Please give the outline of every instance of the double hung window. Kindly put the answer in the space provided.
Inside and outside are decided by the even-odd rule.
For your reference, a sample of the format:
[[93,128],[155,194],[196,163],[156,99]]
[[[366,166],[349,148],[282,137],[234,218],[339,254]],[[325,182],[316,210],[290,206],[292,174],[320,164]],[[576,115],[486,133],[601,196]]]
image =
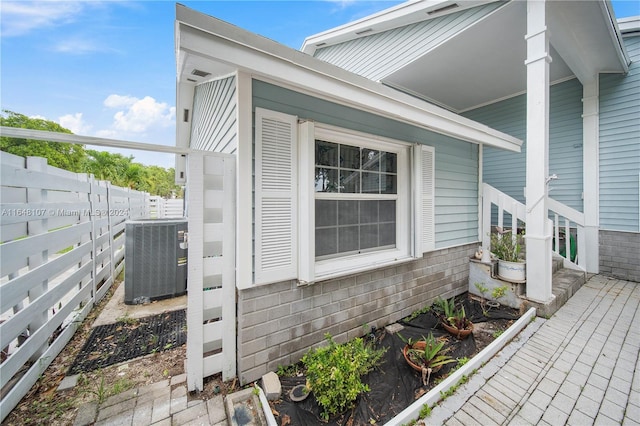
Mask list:
[[315,139],[315,255],[318,260],[353,254],[358,254],[383,249],[396,248],[398,183],[398,168],[397,153],[382,150]]

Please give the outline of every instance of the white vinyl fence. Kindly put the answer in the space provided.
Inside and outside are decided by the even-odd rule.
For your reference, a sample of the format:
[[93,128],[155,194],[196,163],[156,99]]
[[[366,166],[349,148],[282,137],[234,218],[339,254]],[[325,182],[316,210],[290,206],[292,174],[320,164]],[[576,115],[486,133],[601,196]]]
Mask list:
[[4,419],[68,342],[81,322],[95,304],[102,298],[124,266],[125,220],[148,217],[148,193],[112,186],[108,181],[97,181],[91,176],[69,172],[47,165],[46,159],[35,157],[22,158],[0,151],[0,321],[0,347],[2,354],[0,369],[0,422]]
[[165,199],[159,196],[150,196],[148,209],[150,218],[158,219],[163,218],[180,218],[185,217],[184,206],[184,199]]

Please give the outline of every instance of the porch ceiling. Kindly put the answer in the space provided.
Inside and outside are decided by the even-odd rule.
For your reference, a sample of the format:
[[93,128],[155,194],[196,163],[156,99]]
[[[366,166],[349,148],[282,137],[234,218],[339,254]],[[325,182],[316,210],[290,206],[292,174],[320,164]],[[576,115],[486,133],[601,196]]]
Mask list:
[[[408,65],[383,79],[383,83],[456,112],[461,112],[524,92],[526,87],[526,68],[524,64],[526,57],[526,2],[515,1],[508,4]],[[617,33],[610,22],[608,4],[601,1],[548,1],[548,23],[551,48],[550,81],[555,82],[576,76],[583,82],[594,79],[599,72],[626,72],[625,59],[618,44]]]

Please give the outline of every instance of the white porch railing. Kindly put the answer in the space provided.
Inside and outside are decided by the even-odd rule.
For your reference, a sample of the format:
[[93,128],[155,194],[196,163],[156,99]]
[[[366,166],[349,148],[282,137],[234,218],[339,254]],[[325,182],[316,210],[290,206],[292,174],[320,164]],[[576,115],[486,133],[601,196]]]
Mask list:
[[[550,220],[553,230],[554,241],[559,243],[561,235],[565,236],[564,267],[585,271],[584,263],[586,250],[584,228],[584,214],[555,200],[548,198],[547,203],[549,214],[554,220]],[[512,229],[512,235],[516,235],[519,229],[524,229],[526,220],[526,206],[513,198],[488,184],[483,183],[483,218],[482,235],[483,261],[490,261],[490,234],[492,224],[505,229],[504,217],[506,213],[511,216],[511,223],[506,225]],[[554,252],[561,257],[561,244],[557,243],[554,246]],[[497,206],[497,219],[493,220],[493,206]],[[573,229],[577,229],[574,237]]]

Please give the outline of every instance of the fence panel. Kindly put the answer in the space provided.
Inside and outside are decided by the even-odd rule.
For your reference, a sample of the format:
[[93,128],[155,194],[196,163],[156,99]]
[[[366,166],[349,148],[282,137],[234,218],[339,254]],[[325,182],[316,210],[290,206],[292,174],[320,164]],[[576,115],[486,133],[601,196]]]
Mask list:
[[125,220],[146,217],[149,195],[142,192],[112,186],[109,182],[96,180],[91,176],[73,173],[47,165],[46,159],[34,157],[24,158],[0,152],[1,175],[0,198],[0,346],[2,353],[0,368],[0,385],[2,392],[0,403],[0,422],[13,409],[71,338],[79,325],[97,301],[105,294],[124,265],[124,236]]

